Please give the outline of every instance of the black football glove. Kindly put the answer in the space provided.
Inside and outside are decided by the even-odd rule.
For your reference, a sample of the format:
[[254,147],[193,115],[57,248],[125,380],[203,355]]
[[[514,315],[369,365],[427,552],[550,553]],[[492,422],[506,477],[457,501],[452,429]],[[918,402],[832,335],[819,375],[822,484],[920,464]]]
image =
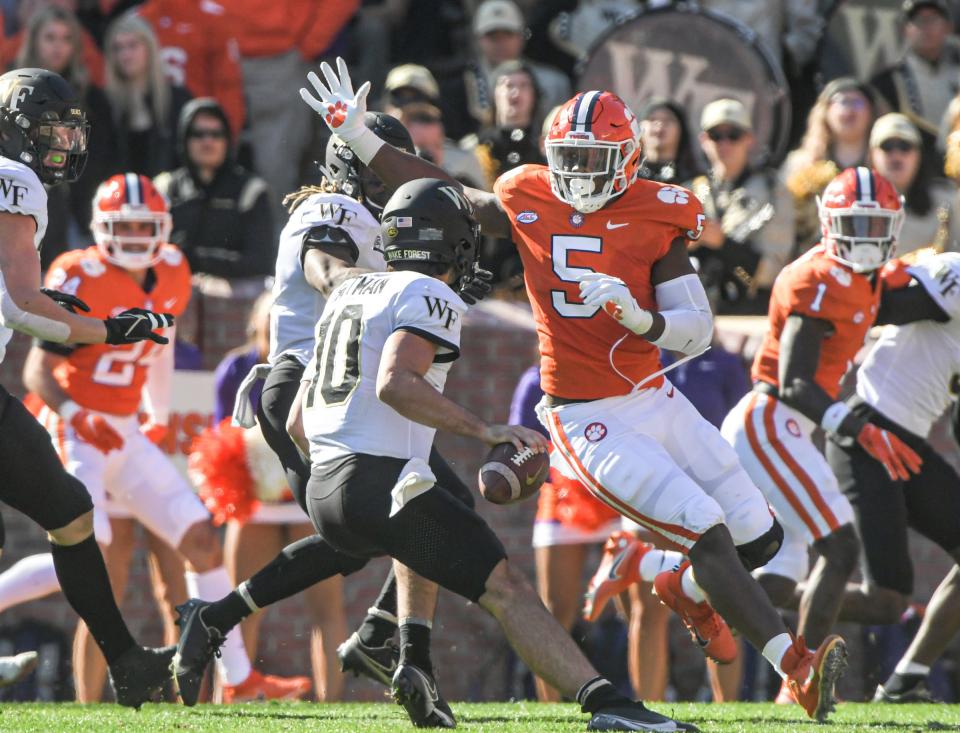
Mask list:
[[47,296],[59,305],[70,312],[75,313],[79,310],[85,312],[90,312],[90,307],[83,301],[74,295],[47,288],[40,288],[40,292]]
[[482,300],[491,292],[492,288],[491,282],[493,278],[493,272],[477,267],[473,271],[461,278],[459,289],[459,293],[464,302],[469,305],[473,305]]
[[167,344],[169,340],[161,335],[154,333],[155,330],[166,328],[173,325],[175,319],[172,314],[160,314],[140,308],[131,308],[114,317],[103,320],[108,334],[104,342],[113,345],[118,345],[138,342],[148,339],[160,344]]

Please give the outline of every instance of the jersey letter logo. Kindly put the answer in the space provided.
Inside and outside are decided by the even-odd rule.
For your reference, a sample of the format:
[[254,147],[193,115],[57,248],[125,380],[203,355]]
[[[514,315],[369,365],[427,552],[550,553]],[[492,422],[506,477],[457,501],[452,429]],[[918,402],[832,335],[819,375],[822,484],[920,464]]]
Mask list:
[[24,197],[28,190],[26,186],[19,185],[7,178],[0,178],[0,194],[9,201],[14,206],[19,206],[22,198]]
[[452,323],[456,321],[458,317],[458,313],[449,305],[448,301],[442,299],[438,297],[432,297],[424,295],[424,300],[426,301],[428,310],[431,316],[436,316],[439,320],[444,322],[444,328],[449,330]]

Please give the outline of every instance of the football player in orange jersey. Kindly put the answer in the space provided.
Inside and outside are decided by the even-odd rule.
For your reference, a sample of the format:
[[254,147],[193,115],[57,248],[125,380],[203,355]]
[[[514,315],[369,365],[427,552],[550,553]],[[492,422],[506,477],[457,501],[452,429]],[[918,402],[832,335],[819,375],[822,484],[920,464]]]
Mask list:
[[[784,533],[726,441],[667,381],[659,363],[658,346],[693,356],[709,346],[713,319],[705,293],[687,255],[687,241],[699,237],[703,222],[702,208],[687,189],[636,179],[641,155],[637,117],[612,92],[592,91],[576,95],[555,114],[546,142],[548,166],[526,165],[509,171],[496,182],[493,194],[463,187],[487,235],[512,238],[518,245],[540,341],[542,383],[546,396],[540,410],[557,450],[559,469],[581,480],[596,496],[635,521],[665,537],[690,557],[675,570],[667,569],[665,552],[648,548],[617,567],[615,580],[653,579],[660,599],[677,611],[710,657],[729,662],[737,650],[724,617],[757,647],[781,675],[811,717],[823,720],[833,705],[833,687],[845,667],[845,643],[832,636],[814,654],[790,634],[765,593],[747,571],[766,564],[779,549]],[[354,92],[345,62],[337,59],[338,71],[322,63],[325,84],[313,72],[307,76],[315,92],[301,89],[301,97],[390,189],[419,176],[451,180],[451,196],[461,187],[435,165],[386,145],[362,124],[369,82]]]
[[[135,518],[179,552],[187,567],[186,579],[191,595],[218,597],[233,587],[222,561],[221,544],[201,501],[156,444],[166,431],[173,366],[173,345],[164,348],[147,341],[125,346],[96,345],[76,346],[41,341],[30,350],[24,369],[24,383],[45,403],[37,415],[54,439],[67,470],[86,484],[94,501],[94,532],[106,556],[112,539],[110,512]],[[166,243],[172,223],[165,199],[145,176],[121,174],[104,181],[95,195],[93,223],[96,246],[64,253],[54,261],[47,278],[48,285],[87,301],[93,314],[106,316],[126,308],[159,306],[180,316],[191,296],[190,270],[185,258],[175,246]],[[266,677],[252,669],[239,632],[227,640],[220,668],[225,701],[263,697],[296,698],[310,690],[309,680]],[[8,606],[58,589],[50,555],[27,557],[0,577],[0,605]],[[85,627],[80,627],[74,668],[86,678],[77,692],[97,700],[103,675]],[[142,400],[152,419],[141,427],[137,414]],[[122,595],[125,578],[113,579],[118,595]]]
[[[721,429],[751,477],[762,490],[785,529],[783,550],[760,573],[761,583],[778,605],[791,606],[797,584],[807,576],[810,543],[820,556],[799,602],[798,634],[816,644],[826,638],[837,619],[847,581],[855,567],[860,549],[852,510],[822,452],[813,444],[812,435],[818,425],[829,434],[855,441],[885,467],[892,480],[904,481],[920,469],[921,457],[892,432],[854,415],[844,402],[837,400],[841,381],[877,317],[882,290],[879,271],[890,258],[903,218],[901,197],[890,182],[868,167],[847,168],[828,185],[819,204],[823,242],[786,267],[775,280],[769,307],[769,328],[752,367],[754,387],[727,416]],[[790,702],[783,689],[779,701]]]

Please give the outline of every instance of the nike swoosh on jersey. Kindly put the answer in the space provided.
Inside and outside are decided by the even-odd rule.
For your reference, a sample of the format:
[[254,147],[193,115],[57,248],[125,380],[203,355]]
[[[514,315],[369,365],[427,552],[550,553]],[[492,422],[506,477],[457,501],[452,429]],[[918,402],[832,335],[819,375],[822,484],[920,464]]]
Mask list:
[[674,395],[675,386],[674,388],[672,385],[669,391],[666,396],[671,399]]
[[175,297],[173,297],[164,302],[163,308],[170,308],[174,305],[175,305],[178,299]]
[[612,230],[628,226],[629,222],[614,224],[609,219],[606,223],[606,227],[608,230]]

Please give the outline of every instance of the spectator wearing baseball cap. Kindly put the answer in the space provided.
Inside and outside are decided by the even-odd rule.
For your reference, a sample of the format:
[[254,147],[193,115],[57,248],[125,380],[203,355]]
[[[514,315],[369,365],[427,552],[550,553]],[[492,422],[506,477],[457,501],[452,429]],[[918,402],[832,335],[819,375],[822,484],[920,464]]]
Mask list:
[[898,256],[926,247],[932,246],[938,250],[960,251],[960,216],[956,186],[949,180],[920,175],[922,138],[916,126],[903,114],[891,113],[882,116],[875,122],[870,135],[870,162],[877,171],[891,181],[904,198],[905,219],[896,245]]
[[440,100],[440,93],[438,84],[432,73],[425,67],[417,64],[407,63],[393,68],[388,72],[384,85],[386,97],[384,104],[399,107],[411,102],[422,102],[437,106]]
[[923,174],[935,174],[943,169],[943,158],[936,145],[941,122],[951,101],[960,91],[960,52],[946,42],[953,30],[953,23],[948,3],[944,0],[906,0],[902,3],[904,54],[895,64],[879,73],[871,81],[885,107],[882,111],[893,111],[905,114],[918,129],[922,138]]
[[534,124],[539,125],[548,110],[566,101],[571,93],[570,79],[564,74],[552,67],[524,59],[523,52],[528,33],[521,9],[511,0],[485,0],[477,8],[473,20],[472,27],[476,53],[457,74],[440,82],[442,106],[449,134],[457,139],[469,133],[475,133],[493,123],[494,71],[500,64],[509,61],[523,61],[533,72],[540,95]]
[[750,113],[739,100],[726,98],[713,101],[704,107],[701,117],[700,143],[709,164],[709,172],[694,179],[690,188],[703,205],[706,218],[701,238],[693,244],[693,253],[709,296],[720,313],[765,314],[774,279],[790,258],[794,241],[794,214],[791,196],[773,168],[755,168],[749,159],[755,142]]

